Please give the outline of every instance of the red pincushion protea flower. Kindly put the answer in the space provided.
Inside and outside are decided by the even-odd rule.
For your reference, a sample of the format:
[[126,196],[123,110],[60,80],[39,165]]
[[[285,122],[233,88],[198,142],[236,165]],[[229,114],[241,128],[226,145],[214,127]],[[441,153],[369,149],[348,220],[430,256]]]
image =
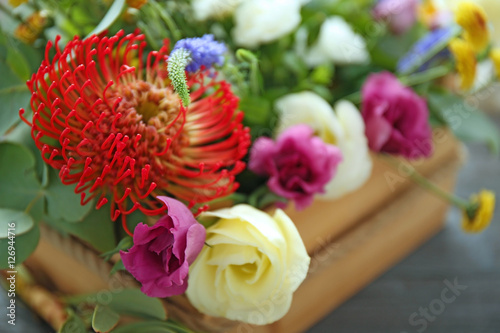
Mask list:
[[[230,85],[203,71],[188,75],[188,85],[192,91],[190,107],[185,108],[171,86],[166,69],[168,48],[165,44],[159,51],[147,54],[146,66],[142,64],[145,37],[137,32],[126,36],[120,32],[111,38],[94,36],[83,40],[75,38],[61,51],[57,38],[54,46],[51,42],[47,45],[45,58],[38,71],[27,83],[32,93],[31,106],[35,114],[31,123],[22,117],[32,128],[32,135],[46,163],[57,169],[63,184],[76,184],[75,192],[80,193],[82,206],[96,197],[98,209],[111,200],[111,214],[113,221],[121,214],[126,215],[137,209],[148,215],[160,214],[166,208],[155,196],[170,195],[189,203],[190,207],[230,194],[238,188],[233,177],[244,169],[244,163],[240,161],[246,154],[250,143],[249,130],[241,125],[243,113],[237,110],[238,98],[231,93]],[[55,51],[54,58],[50,59],[50,51]]]

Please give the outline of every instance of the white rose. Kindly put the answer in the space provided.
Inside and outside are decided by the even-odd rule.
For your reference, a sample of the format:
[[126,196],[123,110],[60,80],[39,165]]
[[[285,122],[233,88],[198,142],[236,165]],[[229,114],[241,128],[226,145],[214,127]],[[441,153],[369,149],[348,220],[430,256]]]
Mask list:
[[211,18],[220,18],[231,15],[235,10],[240,3],[245,0],[193,0],[192,5],[196,20],[205,20]]
[[325,199],[332,199],[337,198],[361,187],[371,175],[372,166],[365,131],[364,122],[357,108],[351,103],[347,101],[340,101],[335,106],[335,110],[320,96],[311,92],[303,92],[284,96],[276,102],[276,107],[280,113],[280,119],[277,128],[277,134],[296,124],[306,124],[312,127],[317,135],[326,143],[336,145],[342,151],[343,161],[339,164],[336,175],[325,187],[326,193],[317,197]]
[[[314,45],[308,50],[303,51],[303,58],[308,66],[313,67],[328,62],[332,62],[339,65],[368,63],[370,58],[366,48],[366,44],[362,36],[354,32],[351,27],[342,17],[336,16],[329,18],[322,24],[318,38]],[[303,36],[299,35],[298,43],[305,43]],[[299,49],[304,48],[299,45]]]
[[238,6],[234,15],[235,25],[233,31],[233,37],[238,45],[250,48],[254,48],[261,44],[272,42],[287,34],[291,33],[299,24],[301,20],[300,10],[301,6],[301,1],[297,0],[253,0],[247,1]]
[[215,217],[220,219],[207,230],[206,243],[210,245],[205,247],[190,268],[188,288],[186,294],[192,304],[200,311],[206,314],[259,325],[269,324],[283,317],[288,311],[291,304],[293,293],[303,281],[307,274],[310,260],[296,227],[287,215],[279,209],[271,216],[249,205],[238,205],[231,208],[205,213],[201,217]]

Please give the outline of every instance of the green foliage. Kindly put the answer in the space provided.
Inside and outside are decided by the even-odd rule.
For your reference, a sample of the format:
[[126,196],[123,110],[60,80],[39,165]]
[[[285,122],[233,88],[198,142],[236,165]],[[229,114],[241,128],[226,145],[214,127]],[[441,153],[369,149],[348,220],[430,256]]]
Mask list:
[[88,332],[86,328],[85,324],[82,319],[77,316],[73,311],[69,310],[69,315],[67,319],[63,325],[58,332],[59,333],[86,333]]
[[95,332],[102,333],[106,333],[112,330],[117,325],[120,318],[119,314],[118,314],[107,306],[97,305],[94,310],[92,318],[92,327]]
[[160,299],[148,297],[138,289],[124,289],[114,292],[110,292],[109,297],[101,297],[97,294],[87,294],[67,297],[66,300],[69,304],[79,304],[83,303],[90,304],[99,304],[107,306],[108,308],[121,315],[127,315],[146,319],[167,320],[166,312]]
[[[0,232],[0,269],[14,269],[14,266],[21,263],[33,252],[37,245],[40,235],[38,226],[34,222],[31,216],[21,211],[0,208],[0,219],[3,223]],[[15,225],[9,234],[9,229],[12,225],[13,222]]]
[[99,23],[87,36],[97,35],[107,29],[116,21],[123,11],[125,7],[126,1],[124,0],[114,0],[113,3],[106,14]]
[[112,333],[134,333],[138,332],[159,333],[195,333],[190,330],[170,321],[166,322],[158,321],[145,321],[143,322],[139,322],[120,327],[112,331]]
[[463,98],[443,91],[432,91],[428,97],[428,102],[431,113],[435,115],[434,117],[447,124],[457,137],[462,140],[468,142],[475,142],[487,144],[492,152],[496,154],[500,153],[500,133],[497,127],[486,115],[476,108],[466,103]]

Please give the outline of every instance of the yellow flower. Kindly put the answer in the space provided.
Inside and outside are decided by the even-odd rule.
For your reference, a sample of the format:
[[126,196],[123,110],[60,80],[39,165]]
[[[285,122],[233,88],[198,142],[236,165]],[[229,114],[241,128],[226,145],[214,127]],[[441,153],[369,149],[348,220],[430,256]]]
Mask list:
[[28,0],[8,0],[9,4],[13,7],[17,7],[22,4],[28,2]]
[[28,17],[25,23],[21,23],[14,31],[14,36],[18,39],[27,44],[31,44],[36,40],[43,30],[43,29],[47,22],[47,15],[43,12],[36,12]]
[[205,246],[189,270],[189,284],[186,294],[193,306],[203,313],[257,325],[262,325],[271,323],[283,317],[289,310],[294,292],[306,277],[310,261],[307,251],[293,222],[284,212],[278,209],[272,216],[249,205],[237,205],[230,208],[205,213],[200,217],[219,218],[215,224],[208,228],[206,242],[211,246]]
[[456,21],[464,30],[464,37],[472,46],[475,52],[479,53],[487,47],[490,39],[487,22],[487,17],[485,12],[482,7],[472,2],[464,1],[458,5],[455,13],[456,17],[455,16]]
[[471,201],[476,207],[471,218],[468,213],[464,211],[462,223],[462,227],[466,232],[475,233],[479,232],[483,230],[488,227],[492,219],[494,213],[495,203],[495,195],[493,191],[482,190],[479,194],[475,194],[471,196]]
[[500,48],[495,48],[497,49],[493,49],[490,53],[490,57],[492,61],[494,64],[497,77],[500,79]]
[[449,42],[449,48],[455,59],[456,65],[457,70],[461,78],[461,90],[467,90],[471,88],[474,82],[476,73],[476,58],[473,46],[465,40],[457,38],[455,38]]
[[126,2],[128,6],[136,9],[140,9],[141,7],[147,3],[147,0],[127,0]]
[[433,23],[437,14],[438,14],[438,9],[435,4],[433,0],[423,0],[419,7],[419,18],[422,23],[427,26],[432,26]]

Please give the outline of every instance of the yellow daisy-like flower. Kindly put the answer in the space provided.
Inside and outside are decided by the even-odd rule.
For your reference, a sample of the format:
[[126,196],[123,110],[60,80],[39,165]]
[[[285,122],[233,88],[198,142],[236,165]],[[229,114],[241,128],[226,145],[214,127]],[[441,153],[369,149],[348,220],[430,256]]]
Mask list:
[[495,48],[497,49],[493,49],[490,53],[490,57],[494,64],[497,77],[500,79],[500,48]]
[[422,23],[427,26],[431,26],[435,19],[435,17],[438,13],[438,9],[433,0],[423,0],[419,7],[418,14],[419,14],[419,18]]
[[474,205],[478,205],[471,218],[468,213],[464,211],[462,223],[462,227],[466,232],[475,233],[479,232],[483,230],[488,227],[493,217],[495,206],[495,195],[493,191],[482,190],[479,194],[475,194],[471,196],[471,201]]
[[456,21],[464,30],[464,38],[473,46],[475,53],[480,53],[488,46],[490,39],[487,22],[487,17],[483,8],[473,2],[465,1],[458,5],[455,14]]
[[14,30],[14,36],[18,39],[27,44],[33,44],[42,32],[47,22],[47,18],[46,13],[42,12],[36,12],[27,18],[26,23],[22,23]]
[[17,7],[24,3],[28,2],[28,0],[9,0],[8,3],[13,7]]
[[474,82],[476,73],[476,58],[473,46],[465,40],[459,38],[455,38],[449,42],[449,48],[455,59],[456,65],[457,70],[461,78],[461,90],[467,90],[471,88]]
[[136,9],[140,9],[141,7],[147,3],[147,0],[127,0],[126,2],[128,6]]

